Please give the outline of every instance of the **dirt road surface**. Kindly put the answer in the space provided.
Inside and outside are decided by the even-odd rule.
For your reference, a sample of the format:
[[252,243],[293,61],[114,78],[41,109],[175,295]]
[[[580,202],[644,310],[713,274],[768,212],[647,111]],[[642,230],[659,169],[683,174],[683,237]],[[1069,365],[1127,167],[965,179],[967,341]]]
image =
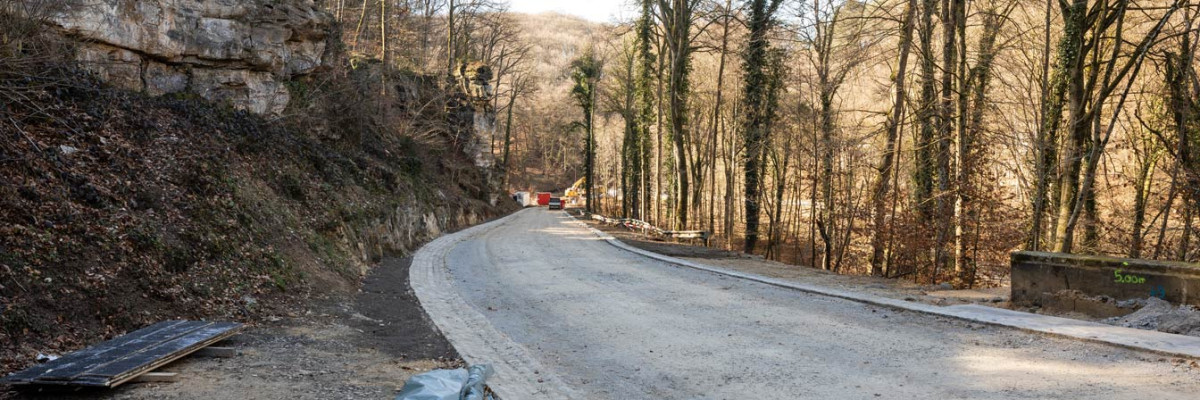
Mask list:
[[[458,243],[445,257],[460,295],[494,327],[510,337],[572,388],[588,399],[728,399],[757,398],[854,399],[1046,399],[1195,399],[1200,390],[1200,372],[1188,360],[1170,359],[1153,354],[888,309],[751,282],[667,264],[622,251],[599,239],[563,212],[529,208]],[[538,379],[534,377],[504,377],[508,379]]]

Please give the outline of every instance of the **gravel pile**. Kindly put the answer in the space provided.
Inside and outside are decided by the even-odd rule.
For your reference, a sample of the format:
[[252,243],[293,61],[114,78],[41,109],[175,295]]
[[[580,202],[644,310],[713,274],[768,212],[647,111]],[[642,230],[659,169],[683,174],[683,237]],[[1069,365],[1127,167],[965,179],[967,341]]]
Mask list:
[[1164,300],[1152,297],[1138,301],[1145,304],[1137,311],[1125,316],[1109,318],[1102,321],[1105,323],[1120,326],[1194,336],[1200,337],[1200,311],[1189,305],[1175,306]]

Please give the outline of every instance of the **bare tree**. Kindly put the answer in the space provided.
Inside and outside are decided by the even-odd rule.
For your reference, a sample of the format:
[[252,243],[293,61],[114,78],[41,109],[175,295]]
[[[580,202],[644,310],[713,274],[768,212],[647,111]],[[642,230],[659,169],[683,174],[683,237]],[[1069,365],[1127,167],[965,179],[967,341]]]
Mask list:
[[696,8],[700,4],[700,0],[658,0],[657,14],[665,32],[663,36],[668,63],[667,78],[667,92],[668,116],[674,153],[676,180],[678,187],[675,214],[676,220],[675,225],[682,230],[688,228],[689,193],[689,158],[687,152],[690,141],[689,107],[691,59],[694,50],[692,29],[696,16]]
[[886,224],[887,200],[891,186],[893,168],[900,128],[906,105],[906,84],[908,60],[912,45],[912,37],[918,5],[916,0],[907,0],[900,24],[900,36],[898,48],[898,58],[893,83],[894,98],[892,108],[885,125],[886,142],[882,157],[878,167],[878,176],[872,196],[872,210],[874,230],[871,241],[872,250],[871,263],[871,275],[881,276],[885,275],[885,235],[891,228],[885,228]]
[[[1096,169],[1112,128],[1101,129],[1104,117],[1103,109],[1109,98],[1123,88],[1118,106],[1114,108],[1113,118],[1118,116],[1132,81],[1139,73],[1146,54],[1171,16],[1180,8],[1182,0],[1175,0],[1129,55],[1123,52],[1126,15],[1129,5],[1127,1],[1106,0],[1098,1],[1089,8],[1086,0],[1076,0],[1072,3],[1062,2],[1064,18],[1068,21],[1063,34],[1072,45],[1066,53],[1078,55],[1066,66],[1069,134],[1060,160],[1064,168],[1060,193],[1055,251],[1069,252],[1073,249],[1075,228],[1087,202],[1094,196],[1092,192]],[[1100,54],[1106,44],[1114,47],[1107,55]]]
[[[871,40],[863,35],[864,21],[861,17],[863,7],[857,3],[824,3],[819,0],[813,0],[805,27],[801,29],[802,41],[813,49],[807,53],[816,79],[815,85],[817,129],[819,133],[818,151],[820,160],[820,216],[816,224],[824,245],[821,267],[827,270],[833,269],[837,243],[844,239],[838,227],[843,225],[837,223],[837,209],[835,195],[835,159],[840,152],[841,140],[837,132],[838,107],[834,104],[848,75],[866,59],[866,52],[871,49]],[[855,7],[851,11],[846,7]]]

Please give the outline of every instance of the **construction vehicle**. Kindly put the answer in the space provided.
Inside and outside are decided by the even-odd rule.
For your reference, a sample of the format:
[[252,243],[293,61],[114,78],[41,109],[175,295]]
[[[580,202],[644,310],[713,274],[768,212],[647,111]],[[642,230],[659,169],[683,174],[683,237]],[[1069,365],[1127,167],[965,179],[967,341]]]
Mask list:
[[565,190],[564,197],[567,200],[572,204],[580,204],[582,196],[586,195],[586,191],[584,188],[586,181],[586,177],[577,180],[572,186]]

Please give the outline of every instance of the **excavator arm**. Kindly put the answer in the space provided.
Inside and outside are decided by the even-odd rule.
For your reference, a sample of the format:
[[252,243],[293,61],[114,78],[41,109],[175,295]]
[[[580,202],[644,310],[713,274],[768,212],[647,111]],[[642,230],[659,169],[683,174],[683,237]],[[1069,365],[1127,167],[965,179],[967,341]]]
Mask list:
[[586,181],[586,178],[580,178],[569,188],[564,193],[565,197],[580,197],[583,193],[583,188],[582,188]]

